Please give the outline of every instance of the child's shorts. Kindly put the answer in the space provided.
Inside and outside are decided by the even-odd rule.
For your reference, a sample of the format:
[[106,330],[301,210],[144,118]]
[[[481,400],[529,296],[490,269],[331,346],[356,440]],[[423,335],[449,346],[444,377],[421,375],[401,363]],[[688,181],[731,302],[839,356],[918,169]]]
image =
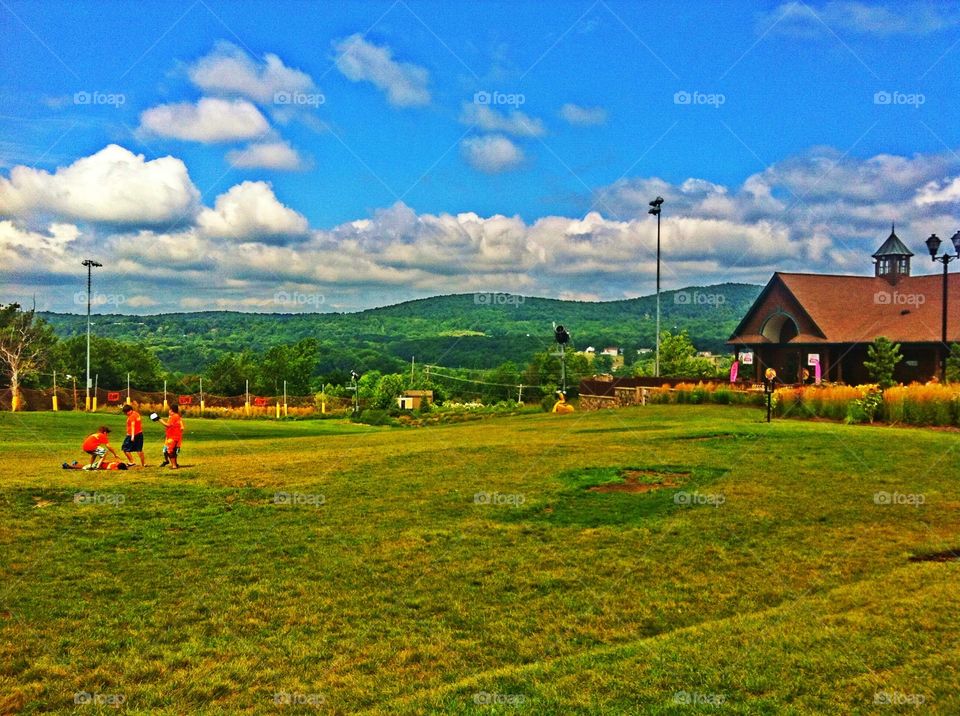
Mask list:
[[143,433],[139,433],[131,439],[130,436],[126,436],[123,441],[122,450],[124,452],[143,452],[143,441],[144,443]]
[[164,446],[163,450],[163,454],[169,456],[171,455],[175,457],[179,455],[180,451],[180,441],[171,438],[166,440]]

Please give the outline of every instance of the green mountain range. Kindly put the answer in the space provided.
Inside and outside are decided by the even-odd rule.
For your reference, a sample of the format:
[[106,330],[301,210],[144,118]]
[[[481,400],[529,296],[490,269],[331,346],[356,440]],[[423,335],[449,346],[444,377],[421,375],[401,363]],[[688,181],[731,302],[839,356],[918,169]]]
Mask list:
[[[256,351],[315,337],[321,344],[320,372],[354,369],[400,369],[414,357],[418,363],[470,368],[491,368],[510,360],[521,364],[552,345],[554,322],[566,326],[575,348],[617,346],[629,350],[654,346],[656,299],[654,295],[608,302],[573,301],[528,297],[499,293],[477,293],[440,296],[352,313],[313,313],[281,314],[229,312],[225,311],[147,315],[94,314],[93,331],[97,336],[143,343],[154,351],[168,370],[190,373],[200,371],[226,352]],[[686,329],[698,349],[726,353],[725,341],[762,289],[758,285],[727,283],[661,293],[661,328],[674,333]],[[85,333],[86,315],[42,313],[62,338]]]

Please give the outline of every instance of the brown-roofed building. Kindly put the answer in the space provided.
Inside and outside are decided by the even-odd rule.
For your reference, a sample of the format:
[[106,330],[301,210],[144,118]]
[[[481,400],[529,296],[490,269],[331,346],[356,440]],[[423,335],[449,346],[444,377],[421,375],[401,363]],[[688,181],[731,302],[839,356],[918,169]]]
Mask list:
[[[824,380],[854,384],[869,382],[864,364],[869,344],[881,336],[901,345],[903,359],[897,367],[895,377],[901,382],[926,381],[936,374],[944,347],[941,342],[942,275],[910,276],[911,253],[893,231],[875,255],[875,276],[866,276],[775,273],[728,341],[741,358],[740,376],[747,380],[760,380],[766,367],[773,367],[784,382],[799,382],[803,368],[813,374],[811,356],[819,360]],[[953,316],[948,314],[948,342],[960,342],[960,304],[959,300]],[[951,296],[960,298],[960,274],[949,275],[948,288]]]

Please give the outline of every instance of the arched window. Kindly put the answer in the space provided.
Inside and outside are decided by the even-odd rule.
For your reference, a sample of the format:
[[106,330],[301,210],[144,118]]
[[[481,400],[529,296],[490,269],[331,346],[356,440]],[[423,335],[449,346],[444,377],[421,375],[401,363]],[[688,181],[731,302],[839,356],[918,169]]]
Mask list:
[[788,342],[799,334],[799,329],[797,324],[792,317],[787,314],[782,312],[778,312],[773,314],[766,319],[761,329],[761,333],[768,341],[779,343],[784,343]]

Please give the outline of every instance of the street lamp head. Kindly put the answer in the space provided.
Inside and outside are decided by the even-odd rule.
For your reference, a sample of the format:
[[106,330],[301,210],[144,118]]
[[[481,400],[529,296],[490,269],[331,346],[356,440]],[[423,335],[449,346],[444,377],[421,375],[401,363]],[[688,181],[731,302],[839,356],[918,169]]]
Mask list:
[[102,267],[102,264],[93,260],[85,259],[82,263],[83,266],[88,267]]
[[650,206],[659,208],[664,202],[664,200],[662,197],[658,196],[657,198],[650,202],[649,203]]
[[924,242],[929,252],[932,259],[936,261],[936,256],[942,243],[941,239],[935,234],[931,234],[931,236]]
[[960,255],[960,229],[950,238],[953,244],[957,255]]

